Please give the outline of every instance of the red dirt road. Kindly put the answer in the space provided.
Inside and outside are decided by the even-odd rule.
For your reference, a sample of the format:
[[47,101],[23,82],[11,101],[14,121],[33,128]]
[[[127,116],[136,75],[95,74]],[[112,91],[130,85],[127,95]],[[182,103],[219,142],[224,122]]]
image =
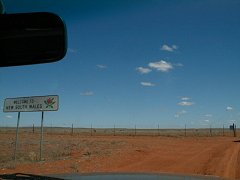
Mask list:
[[[112,137],[108,136],[82,137],[73,137],[69,136],[64,139],[71,141],[67,146],[71,146],[70,153],[61,159],[54,160],[48,159],[44,162],[31,162],[18,164],[15,169],[10,169],[4,168],[0,169],[0,174],[17,172],[39,174],[56,174],[77,172],[81,173],[104,172],[145,172],[158,173],[165,172],[169,173],[186,174],[211,175],[234,179],[240,178],[240,142],[235,142],[237,138],[225,137],[162,137],[138,136],[134,137],[128,136],[118,136]],[[79,146],[85,144],[84,146]]]

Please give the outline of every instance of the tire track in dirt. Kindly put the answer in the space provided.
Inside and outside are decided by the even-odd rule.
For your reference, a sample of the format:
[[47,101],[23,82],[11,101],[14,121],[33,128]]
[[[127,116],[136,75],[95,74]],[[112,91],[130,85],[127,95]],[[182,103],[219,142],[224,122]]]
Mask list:
[[207,170],[206,164],[208,164],[211,155],[212,149],[215,147],[209,146],[205,146],[203,145],[201,149],[194,149],[192,154],[195,154],[191,156],[190,153],[187,158],[183,156],[181,160],[175,165],[172,166],[172,168],[183,173],[200,174],[207,175],[211,175],[211,173],[208,173]]
[[239,154],[240,150],[240,144],[238,144],[231,142],[225,142],[224,144],[220,144],[212,149],[210,152],[208,159],[203,168],[202,173],[206,175],[215,175],[227,178],[236,179],[240,178],[240,174],[239,170],[240,164]]
[[224,170],[222,176],[228,178],[232,178],[236,179],[240,178],[240,174],[239,170],[240,164],[239,160],[240,144],[238,144],[234,143],[233,145],[232,143],[224,153],[224,155],[221,161],[218,165],[218,169],[222,169]]
[[[166,148],[161,147],[149,148],[141,151],[141,153],[131,153],[131,161],[124,162],[119,166],[118,170],[124,171],[128,170],[133,171],[159,172],[182,173],[199,174],[203,174],[203,166],[207,163],[212,150],[216,145],[209,146],[204,144],[201,150],[198,146],[202,146],[198,144],[197,147],[195,145],[179,146],[177,148],[173,145],[172,150],[168,144]],[[188,151],[192,151],[191,153]]]
[[[215,175],[229,178],[229,170],[227,170],[232,168],[226,168],[227,164],[231,165],[231,163],[228,163],[229,157],[231,156],[233,149],[231,142],[229,143],[227,142],[223,144],[220,144],[217,146],[211,149],[210,153],[209,151],[209,156],[203,168],[203,174],[208,175]],[[231,172],[230,174],[232,174]]]
[[202,140],[196,143],[189,143],[184,146],[178,146],[177,150],[171,149],[166,150],[161,147],[156,147],[145,149],[139,150],[136,152],[131,154],[131,160],[127,160],[119,164],[118,168],[115,169],[115,171],[130,171],[137,172],[135,171],[148,172],[158,172],[181,173],[192,174],[209,175],[218,176],[227,178],[236,179],[240,178],[240,144],[232,142],[232,139],[210,139],[210,141],[205,142],[205,140]]
[[[173,169],[179,170],[182,172],[207,175],[213,175],[228,178],[235,179],[239,179],[240,177],[240,144],[232,143],[234,142],[230,141],[228,142],[220,143],[216,145],[212,146],[204,147],[200,152],[196,152],[196,155],[192,156],[192,157],[187,159],[185,163],[178,165],[180,166],[174,166],[173,164]],[[187,165],[191,164],[191,166]]]
[[238,153],[237,160],[236,173],[235,178],[240,179],[240,146],[238,143]]

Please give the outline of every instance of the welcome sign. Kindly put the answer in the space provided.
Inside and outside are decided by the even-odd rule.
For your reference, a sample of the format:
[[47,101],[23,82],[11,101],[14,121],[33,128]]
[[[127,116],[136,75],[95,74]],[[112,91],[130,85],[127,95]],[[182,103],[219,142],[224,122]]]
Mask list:
[[28,97],[10,98],[6,98],[4,102],[4,106],[3,111],[6,112],[27,112],[46,111],[57,111],[59,107],[59,96],[57,95],[49,95],[47,96],[34,96]]

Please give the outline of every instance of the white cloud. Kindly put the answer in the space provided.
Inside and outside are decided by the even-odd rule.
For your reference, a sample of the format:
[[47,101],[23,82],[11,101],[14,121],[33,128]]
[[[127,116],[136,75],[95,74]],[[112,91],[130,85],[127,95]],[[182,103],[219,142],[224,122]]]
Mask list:
[[183,101],[187,101],[191,99],[188,97],[182,97],[181,100]]
[[175,114],[174,116],[175,118],[179,118],[180,115],[179,114]]
[[188,112],[184,110],[183,110],[178,113],[182,114],[186,114]]
[[80,95],[85,96],[91,96],[95,94],[91,91],[87,91],[85,92],[80,93]]
[[6,115],[5,117],[9,119],[12,119],[14,117],[10,115]]
[[161,60],[157,62],[151,62],[147,65],[150,65],[148,66],[159,71],[166,72],[167,72],[172,69],[173,69],[173,65],[170,63],[163,60]]
[[161,50],[165,51],[172,52],[178,49],[178,46],[174,45],[170,46],[166,44],[164,44],[163,46],[162,44]]
[[194,102],[182,101],[183,102],[179,102],[178,105],[183,106],[190,106],[194,105]]
[[209,120],[207,119],[205,120],[203,121],[205,122],[209,122]]
[[178,46],[176,45],[172,45],[172,48],[176,50],[178,49]]
[[225,110],[229,111],[233,110],[233,107],[229,106],[225,108],[227,109]]
[[175,63],[172,65],[179,67],[183,67],[183,64],[181,63]]
[[150,82],[141,82],[142,87],[143,86],[146,86],[151,87],[156,85]]
[[139,67],[135,69],[140,72],[142,74],[146,74],[151,72],[152,70],[148,68]]
[[212,114],[205,114],[206,117],[212,117]]
[[108,67],[105,65],[95,65],[99,68],[102,69],[106,69]]
[[188,112],[184,110],[182,110],[178,112],[173,116],[177,118],[181,116],[182,115],[186,114]]

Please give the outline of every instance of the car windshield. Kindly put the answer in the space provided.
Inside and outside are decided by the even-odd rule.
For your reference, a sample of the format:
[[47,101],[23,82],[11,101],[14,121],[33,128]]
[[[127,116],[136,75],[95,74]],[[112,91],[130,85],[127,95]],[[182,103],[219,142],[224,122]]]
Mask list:
[[[240,146],[239,141],[240,132],[238,128],[240,124],[240,87],[239,83],[240,73],[240,51],[239,47],[240,31],[240,0],[173,0],[169,1],[161,0],[48,0],[3,0],[5,13],[50,12],[57,14],[63,19],[67,30],[67,53],[63,60],[54,63],[0,68],[0,147],[0,174],[10,174],[18,172],[42,175],[56,175],[76,173],[160,173],[213,176],[236,179],[240,178],[239,161]],[[44,100],[46,108],[51,108],[58,103],[57,111],[33,112],[3,112],[5,99],[23,97],[40,97],[48,97]],[[14,102],[20,110],[25,108],[23,100]],[[17,120],[19,120],[18,142],[16,140]]]

